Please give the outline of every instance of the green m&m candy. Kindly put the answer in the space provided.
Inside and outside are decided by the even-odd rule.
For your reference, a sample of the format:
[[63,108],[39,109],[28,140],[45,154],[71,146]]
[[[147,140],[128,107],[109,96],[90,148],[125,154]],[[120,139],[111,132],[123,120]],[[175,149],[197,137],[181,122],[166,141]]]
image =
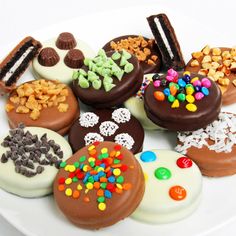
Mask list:
[[154,173],[156,178],[160,180],[166,180],[170,178],[171,177],[171,173],[170,170],[164,167],[159,167],[161,168],[157,168]]

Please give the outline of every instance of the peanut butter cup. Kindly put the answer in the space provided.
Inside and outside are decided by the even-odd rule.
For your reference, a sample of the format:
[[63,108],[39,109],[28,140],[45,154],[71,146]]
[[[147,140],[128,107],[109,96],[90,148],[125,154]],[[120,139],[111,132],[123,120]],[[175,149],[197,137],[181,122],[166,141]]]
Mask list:
[[68,67],[73,68],[78,68],[82,67],[83,64],[84,56],[81,50],[77,49],[73,49],[69,50],[64,59],[64,62]]
[[65,32],[61,33],[58,37],[56,42],[56,46],[60,49],[65,50],[67,50],[75,48],[77,43],[76,42],[75,38],[74,38],[73,34],[72,34],[68,32]]
[[38,57],[38,62],[43,66],[45,66],[50,67],[55,65],[59,62],[60,58],[56,51],[54,51],[56,50],[50,47],[45,47],[47,48],[43,48],[40,52],[39,56]]

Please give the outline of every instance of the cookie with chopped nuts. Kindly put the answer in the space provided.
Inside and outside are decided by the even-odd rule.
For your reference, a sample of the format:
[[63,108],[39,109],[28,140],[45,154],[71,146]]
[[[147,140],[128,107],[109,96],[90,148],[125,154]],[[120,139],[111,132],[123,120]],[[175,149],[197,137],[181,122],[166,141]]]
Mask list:
[[152,73],[156,73],[160,71],[161,65],[161,58],[159,50],[156,43],[154,39],[150,39],[142,36],[140,35],[125,35],[113,39],[104,45],[103,48],[106,51],[116,50],[119,51],[123,49],[127,50],[130,53],[136,56],[137,57],[144,72],[144,74]]
[[220,88],[223,95],[223,105],[228,105],[232,104],[236,102],[236,48],[216,47],[212,48],[207,44],[202,50],[192,53],[192,58],[187,64],[185,69],[191,72],[200,74],[206,76],[210,78],[216,82]]
[[60,135],[55,132],[48,129],[36,127],[29,127],[25,128],[21,124],[18,128],[10,130],[5,136],[0,139],[0,188],[11,193],[24,197],[32,198],[33,197],[39,197],[50,194],[52,191],[52,184],[57,173],[61,162],[69,158],[72,154],[71,148],[67,141]]
[[70,127],[73,122],[79,115],[79,106],[77,101],[71,89],[66,85],[58,81],[54,81],[46,80],[41,79],[41,80],[30,81],[23,84],[17,87],[10,95],[7,101],[5,108],[7,115],[9,124],[11,128],[16,128],[21,121],[27,126],[33,126],[47,128],[59,133],[59,134],[63,135],[67,134]]

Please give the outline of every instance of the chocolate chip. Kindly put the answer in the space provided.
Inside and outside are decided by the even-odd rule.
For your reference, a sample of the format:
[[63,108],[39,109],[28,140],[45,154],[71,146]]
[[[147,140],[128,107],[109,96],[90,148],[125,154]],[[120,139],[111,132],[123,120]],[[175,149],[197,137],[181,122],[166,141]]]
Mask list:
[[57,155],[61,160],[63,157],[63,151],[59,150],[61,151],[57,151],[56,153]]
[[47,147],[43,146],[41,147],[40,148],[40,152],[44,154],[46,154],[49,150],[48,151]]
[[55,144],[55,141],[53,140],[49,140],[48,143],[52,148]]
[[26,166],[31,169],[34,169],[34,165],[32,161],[28,161],[27,165]]
[[1,161],[2,163],[6,163],[8,160],[7,156],[4,154],[6,153],[2,154]]
[[54,144],[52,147],[54,152],[56,153],[57,150],[61,148],[60,147],[58,144]]
[[39,165],[36,169],[37,174],[41,174],[44,170],[44,167],[40,166]]
[[25,127],[26,126],[22,123],[19,123],[18,126],[19,129],[24,129]]

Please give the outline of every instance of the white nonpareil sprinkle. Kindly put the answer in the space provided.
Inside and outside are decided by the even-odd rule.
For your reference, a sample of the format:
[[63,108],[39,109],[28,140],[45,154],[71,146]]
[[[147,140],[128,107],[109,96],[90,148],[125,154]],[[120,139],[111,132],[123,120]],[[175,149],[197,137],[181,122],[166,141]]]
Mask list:
[[[191,132],[186,132],[178,133],[178,139],[182,144],[177,145],[175,149],[182,154],[186,154],[188,149],[191,147],[202,148],[204,145],[208,147],[209,150],[212,150],[218,153],[223,152],[227,153],[232,151],[232,147],[236,144],[236,117],[234,114],[226,113],[220,113],[218,120],[215,121],[207,126],[206,128]],[[214,143],[210,145],[207,143],[206,139],[212,140]]]
[[117,124],[111,121],[104,121],[104,123],[103,121],[99,127],[100,133],[104,136],[110,136],[114,134],[115,134],[116,130],[120,127]]
[[99,118],[95,113],[91,112],[85,112],[87,113],[83,113],[80,117],[79,121],[81,126],[83,127],[87,127],[86,128],[95,126],[98,123],[99,119]]
[[112,119],[118,123],[125,123],[130,121],[131,115],[131,114],[128,109],[124,108],[120,108],[115,110],[112,112]]
[[97,141],[99,142],[103,142],[104,140],[104,138],[99,134],[94,132],[93,134],[92,132],[87,134],[86,134],[84,138],[85,144],[86,146],[91,144]]
[[124,147],[130,150],[130,148],[131,150],[134,144],[134,139],[127,133],[122,133],[117,135],[116,135],[114,140],[115,140],[116,143],[123,146]]

